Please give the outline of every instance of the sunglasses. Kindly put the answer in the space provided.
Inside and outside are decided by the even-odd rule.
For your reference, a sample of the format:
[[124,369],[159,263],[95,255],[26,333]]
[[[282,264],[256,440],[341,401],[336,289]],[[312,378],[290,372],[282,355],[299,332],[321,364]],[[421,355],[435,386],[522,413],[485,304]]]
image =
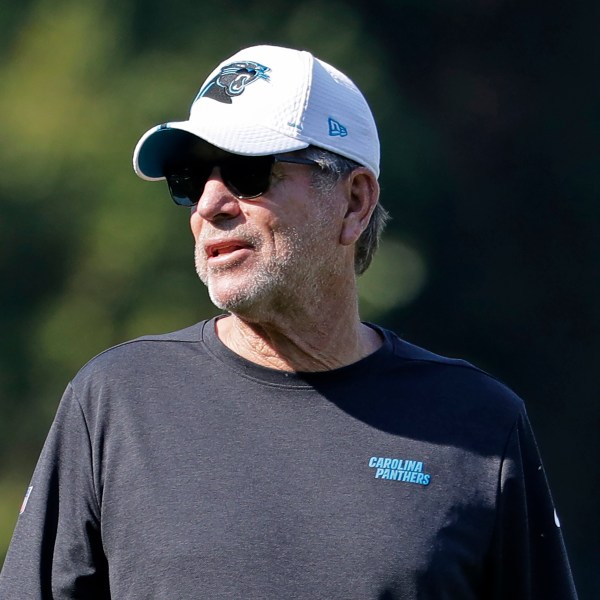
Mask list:
[[190,159],[186,162],[165,167],[165,175],[171,196],[175,203],[182,206],[191,207],[197,203],[214,168],[218,166],[222,181],[229,191],[239,199],[254,199],[266,193],[270,187],[273,164],[278,163],[289,163],[309,165],[317,165],[316,161],[305,158],[281,155],[255,156],[244,156],[230,154],[210,160],[203,160],[198,158]]

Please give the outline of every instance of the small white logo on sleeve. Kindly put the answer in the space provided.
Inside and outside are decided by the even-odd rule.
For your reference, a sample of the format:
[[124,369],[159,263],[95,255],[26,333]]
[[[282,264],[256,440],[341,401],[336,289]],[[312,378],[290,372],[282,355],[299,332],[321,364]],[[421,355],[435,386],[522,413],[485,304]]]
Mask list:
[[561,527],[560,523],[556,510],[554,510],[554,519],[556,527],[560,528]]
[[25,511],[29,498],[33,489],[33,486],[29,486],[27,490],[19,512],[20,516]]

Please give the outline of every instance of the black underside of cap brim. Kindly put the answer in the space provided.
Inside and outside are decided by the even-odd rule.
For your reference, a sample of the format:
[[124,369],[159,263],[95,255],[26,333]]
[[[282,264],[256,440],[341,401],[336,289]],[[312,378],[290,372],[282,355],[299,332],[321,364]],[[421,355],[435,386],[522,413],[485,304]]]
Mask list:
[[161,178],[165,176],[165,167],[171,164],[179,162],[195,150],[197,152],[198,146],[208,144],[193,134],[183,130],[166,127],[157,130],[145,140],[139,152],[138,159],[139,171],[148,178]]

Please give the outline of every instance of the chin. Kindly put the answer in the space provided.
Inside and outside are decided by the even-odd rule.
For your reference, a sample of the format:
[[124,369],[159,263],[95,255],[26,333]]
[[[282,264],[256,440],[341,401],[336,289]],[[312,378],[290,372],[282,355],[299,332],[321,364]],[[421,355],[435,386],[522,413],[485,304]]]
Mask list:
[[247,287],[243,287],[220,289],[220,286],[210,285],[208,285],[209,296],[214,305],[220,309],[242,316],[255,314],[260,306],[264,306],[265,302],[265,290],[260,290],[253,286],[249,290]]

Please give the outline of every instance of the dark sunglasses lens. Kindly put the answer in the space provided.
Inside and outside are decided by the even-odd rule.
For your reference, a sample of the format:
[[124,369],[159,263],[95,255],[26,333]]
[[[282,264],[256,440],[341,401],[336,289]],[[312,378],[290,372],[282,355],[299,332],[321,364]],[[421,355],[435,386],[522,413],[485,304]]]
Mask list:
[[259,157],[235,157],[222,162],[220,166],[222,178],[225,184],[237,197],[246,199],[255,198],[263,194],[268,190],[270,183],[272,165],[274,161],[272,156],[261,156]]
[[171,196],[175,203],[182,206],[192,206],[197,203],[203,192],[208,177],[209,169],[202,167],[202,165],[196,165],[198,166],[175,169],[165,175]]

